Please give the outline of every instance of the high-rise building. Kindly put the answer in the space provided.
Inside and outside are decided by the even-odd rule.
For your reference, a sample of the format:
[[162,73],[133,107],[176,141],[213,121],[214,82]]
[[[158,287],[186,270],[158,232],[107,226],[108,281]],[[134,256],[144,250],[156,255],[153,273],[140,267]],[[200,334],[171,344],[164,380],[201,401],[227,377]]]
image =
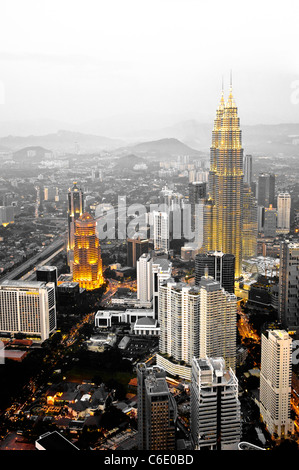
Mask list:
[[22,333],[31,337],[38,337],[42,342],[49,338],[50,334],[56,329],[56,312],[55,289],[54,283],[37,282],[5,280],[0,285],[0,332],[13,334]]
[[288,437],[294,430],[294,426],[290,416],[291,408],[292,355],[292,339],[286,331],[282,330],[268,330],[262,334],[261,343],[261,362],[260,385],[260,410],[261,416],[271,435],[279,439]]
[[185,283],[177,283],[172,279],[168,279],[159,286],[159,321],[160,329],[159,352],[156,357],[158,365],[164,368],[170,375],[176,375],[190,380],[192,357],[223,357],[226,363],[226,367],[235,370],[236,364],[236,345],[237,299],[235,295],[227,292],[211,277],[206,274],[202,279],[199,286],[191,286]]
[[201,251],[206,252],[212,250],[235,255],[235,278],[239,278],[242,272],[242,222],[243,200],[243,153],[241,133],[237,107],[234,100],[231,86],[228,99],[225,104],[223,93],[216,115],[212,136],[212,143],[210,152],[209,197],[208,211],[205,211],[204,218],[205,225],[203,247]]
[[257,198],[258,206],[262,206],[267,208],[271,205],[275,208],[275,174],[269,174],[261,173],[258,178]]
[[274,238],[276,236],[277,224],[277,212],[276,208],[272,207],[272,205],[268,206],[270,207],[265,207],[264,212],[264,221],[263,230],[265,237],[270,237]]
[[75,221],[83,214],[84,210],[84,204],[83,193],[81,189],[77,186],[77,182],[73,182],[73,187],[69,189],[68,194],[68,243],[67,247],[68,257],[68,263],[72,272],[73,260],[74,241],[75,225]]
[[298,296],[299,288],[299,243],[286,240],[280,243],[280,258],[279,281],[279,294],[278,298],[279,300],[278,307],[279,319],[285,329],[290,330],[299,330],[299,294]]
[[130,267],[134,267],[135,269],[137,261],[143,253],[148,253],[149,247],[149,240],[147,239],[142,239],[139,237],[135,237],[137,238],[128,238],[127,241],[127,265]]
[[10,224],[13,224],[14,222],[14,215],[15,211],[14,210],[14,206],[0,206],[0,225],[2,225],[5,227]]
[[285,192],[283,193],[279,193],[277,197],[277,232],[280,233],[289,233],[290,231],[290,225],[291,203],[291,197],[289,193]]
[[74,246],[73,278],[73,281],[79,283],[80,287],[89,290],[93,290],[99,288],[104,283],[102,268],[101,250],[99,240],[96,234],[96,221],[91,214],[85,212],[75,221]]
[[175,446],[177,410],[175,401],[169,390],[166,380],[166,373],[162,368],[155,366],[147,368],[146,364],[141,363],[137,365],[137,386],[138,408],[138,450],[161,451],[168,451],[175,450]]
[[235,263],[235,259],[234,255],[221,253],[223,252],[213,251],[215,252],[200,253],[196,255],[195,260],[195,284],[199,286],[202,278],[206,272],[206,268],[208,268],[208,275],[212,277],[221,284],[219,285],[224,288],[224,290],[230,293],[234,293],[234,281]]
[[153,214],[153,227],[154,249],[157,250],[162,250],[166,253],[169,253],[170,243],[169,217],[169,212],[153,211],[152,216]]
[[263,231],[264,226],[264,222],[265,208],[262,206],[258,206],[257,209],[258,228],[258,233],[264,232]]
[[236,349],[237,331],[236,327],[237,317],[237,297],[233,294],[226,292],[221,288],[219,283],[206,274],[201,280],[200,285],[200,314],[199,329],[200,333],[199,338],[199,355],[195,357],[224,357],[226,368],[230,368],[235,372],[236,366]]
[[159,319],[160,331],[159,350],[160,354],[157,355],[157,364],[165,368],[172,376],[186,374],[184,378],[190,377],[190,369],[193,356],[199,357],[199,332],[200,310],[200,295],[199,288],[195,286],[193,287],[184,283],[176,283],[174,280],[170,279],[161,284],[159,288]]
[[56,287],[57,285],[58,275],[58,271],[56,266],[49,266],[43,265],[45,266],[38,266],[36,269],[36,280],[39,282],[47,282],[45,283],[51,282],[55,284]]
[[[207,196],[207,182],[191,182],[193,183],[189,183],[188,190],[189,188],[189,202],[191,206],[191,229],[194,233],[195,228],[198,224],[199,223],[195,220],[198,218],[198,204],[203,204]],[[201,224],[204,222],[200,220]]]
[[172,263],[168,259],[160,257],[153,257],[152,270],[152,277],[153,277],[152,281],[153,291],[153,309],[156,321],[160,319],[158,317],[159,315],[159,286],[167,279],[171,278],[172,270]]
[[144,302],[151,302],[153,295],[153,284],[152,267],[153,261],[150,254],[143,253],[137,261],[137,299]]
[[245,155],[244,160],[244,183],[248,184],[250,186],[252,182],[252,155]]
[[254,257],[257,255],[257,248],[258,226],[258,209],[257,205],[256,200],[249,185],[245,183],[243,186],[243,218],[242,241],[242,251],[243,259]]
[[225,367],[225,362],[223,358],[209,358],[193,358],[192,365],[191,392],[191,435],[193,446],[195,450],[237,450],[241,435],[241,418],[240,403],[238,397],[238,381],[232,370]]

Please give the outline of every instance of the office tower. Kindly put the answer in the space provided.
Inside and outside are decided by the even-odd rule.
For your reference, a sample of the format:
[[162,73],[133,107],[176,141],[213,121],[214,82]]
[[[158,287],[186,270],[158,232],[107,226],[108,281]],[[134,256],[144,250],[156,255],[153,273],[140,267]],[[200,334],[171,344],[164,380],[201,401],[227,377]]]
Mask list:
[[189,192],[189,202],[191,206],[191,230],[194,231],[196,226],[196,219],[197,215],[196,206],[201,203],[202,204],[206,198],[207,194],[207,183],[205,182],[193,182],[188,185]]
[[59,201],[59,191],[57,187],[44,187],[44,201],[49,202]]
[[262,206],[258,206],[257,209],[258,227],[258,233],[261,233],[263,230],[264,226],[264,222],[265,208]]
[[[172,362],[179,364],[182,363],[190,367],[193,356],[199,357],[199,325],[200,303],[200,297],[199,288],[190,286],[184,283],[177,283],[170,279],[162,283],[159,288],[159,314],[160,334],[159,349],[160,353],[168,356]],[[173,367],[170,363],[167,367]],[[171,373],[170,368],[167,372]]]
[[200,320],[199,355],[195,357],[224,357],[226,368],[230,368],[235,372],[236,364],[236,336],[237,332],[236,328],[237,316],[237,299],[235,295],[224,291],[218,282],[206,274],[202,279],[199,286],[200,290]]
[[264,212],[264,223],[263,230],[265,237],[274,237],[276,236],[277,224],[277,210],[270,205],[269,207],[265,207]]
[[269,174],[261,173],[258,178],[257,198],[258,206],[262,206],[267,208],[271,205],[275,208],[275,174]]
[[251,191],[255,199],[256,199],[257,191],[257,185],[255,181],[252,181],[250,185]]
[[280,258],[279,281],[279,302],[278,307],[279,319],[283,326],[287,330],[299,330],[299,298],[298,294],[299,288],[299,243],[291,242],[286,240],[280,243]]
[[101,250],[99,240],[96,234],[96,221],[90,214],[85,212],[75,221],[74,246],[73,280],[74,282],[78,282],[81,288],[88,290],[98,289],[104,283],[102,268]]
[[244,183],[248,184],[250,186],[252,182],[252,155],[245,155],[244,160]]
[[280,233],[289,233],[290,231],[290,224],[291,202],[291,198],[290,194],[285,192],[286,193],[279,193],[277,199],[277,232]]
[[12,206],[0,206],[0,225],[2,225],[5,227],[9,225],[14,223],[14,207]]
[[170,236],[169,223],[169,216],[168,212],[153,211],[152,216],[153,214],[153,226],[154,250],[162,250],[166,253],[170,252],[169,251]]
[[239,117],[237,108],[232,93],[231,86],[228,101],[224,102],[223,92],[216,114],[212,136],[212,143],[210,152],[209,197],[208,210],[204,214],[204,221],[206,225],[204,232],[204,238],[202,252],[213,250],[235,255],[235,278],[239,278],[242,272],[242,222],[243,200],[243,152]]
[[166,380],[166,372],[161,368],[156,366],[147,368],[146,364],[140,363],[137,366],[137,386],[138,408],[138,450],[163,451],[168,451],[175,450],[175,435],[177,414],[177,410],[175,401],[169,390]]
[[232,370],[225,367],[225,362],[223,358],[207,358],[193,358],[192,365],[191,392],[191,439],[195,450],[236,450],[241,438],[241,416],[240,403],[238,399],[238,381]]
[[242,249],[243,259],[257,256],[257,248],[258,226],[258,210],[256,200],[252,193],[251,188],[248,184],[243,184],[243,217],[242,240]]
[[153,298],[153,308],[155,319],[159,321],[159,286],[167,279],[171,278],[172,270],[172,263],[168,259],[160,257],[153,257],[152,270],[152,276]]
[[77,186],[77,182],[73,182],[73,187],[69,189],[68,194],[68,243],[67,247],[68,257],[68,263],[72,272],[73,261],[74,239],[75,225],[75,221],[83,214],[84,210],[84,206],[83,193],[81,189]]
[[39,282],[44,282],[48,283],[49,282],[54,283],[57,287],[58,271],[56,266],[49,266],[43,265],[45,266],[38,266],[36,269],[36,280]]
[[31,337],[38,337],[42,342],[49,338],[50,334],[56,329],[56,315],[55,286],[53,283],[5,280],[0,285],[0,332],[13,334],[22,333]]
[[230,293],[234,293],[234,281],[235,263],[235,259],[234,255],[229,254],[225,254],[221,252],[213,251],[215,252],[201,253],[197,254],[195,258],[195,284],[198,286],[206,272],[206,266],[208,269],[208,275],[212,277],[219,282],[220,286],[224,288],[224,290]]
[[286,331],[282,330],[268,330],[262,334],[261,343],[261,362],[260,385],[260,410],[261,416],[271,435],[279,439],[288,437],[289,433],[293,433],[293,423],[290,417],[291,384],[292,376],[292,339]]
[[136,265],[137,261],[143,253],[148,253],[149,246],[149,242],[148,239],[142,239],[138,236],[135,237],[137,238],[128,238],[127,241],[127,266],[136,268]]
[[150,302],[152,299],[153,293],[153,289],[152,280],[153,282],[152,273],[152,267],[153,261],[150,254],[143,253],[137,261],[137,299],[144,302]]

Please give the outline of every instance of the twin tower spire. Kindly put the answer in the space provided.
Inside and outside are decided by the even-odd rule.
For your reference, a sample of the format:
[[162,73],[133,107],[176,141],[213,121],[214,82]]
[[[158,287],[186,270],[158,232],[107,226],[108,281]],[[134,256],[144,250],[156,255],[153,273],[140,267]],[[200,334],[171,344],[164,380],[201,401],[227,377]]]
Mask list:
[[235,278],[239,278],[242,271],[242,256],[243,182],[243,160],[242,137],[237,107],[234,100],[232,90],[232,79],[231,77],[229,95],[225,103],[223,85],[220,103],[217,109],[212,136],[212,144],[210,150],[209,196],[205,211],[204,238],[202,252],[211,251],[221,251],[235,256]]
[[223,111],[225,107],[232,107],[236,108],[236,105],[234,101],[232,89],[232,71],[230,74],[230,83],[228,99],[226,103],[225,104],[224,93],[224,81],[222,76],[222,87],[220,103],[218,109],[219,111]]

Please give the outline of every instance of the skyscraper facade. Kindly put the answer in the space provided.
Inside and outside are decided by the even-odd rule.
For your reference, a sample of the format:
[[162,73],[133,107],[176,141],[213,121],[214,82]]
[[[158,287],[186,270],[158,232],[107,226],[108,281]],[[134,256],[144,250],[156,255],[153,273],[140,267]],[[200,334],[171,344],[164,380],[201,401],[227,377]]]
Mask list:
[[164,368],[172,375],[177,375],[186,374],[184,378],[190,378],[191,364],[193,356],[199,357],[199,332],[200,310],[200,295],[199,288],[190,286],[184,283],[176,283],[173,279],[169,279],[161,284],[159,288],[159,319],[160,331],[159,350],[160,354],[157,355],[157,364]]
[[143,239],[139,237],[135,237],[137,238],[128,238],[127,243],[127,264],[128,266],[136,268],[136,265],[137,261],[143,253],[147,253],[149,248],[149,243],[148,239]]
[[237,331],[236,327],[237,319],[237,297],[233,294],[224,291],[220,286],[219,282],[216,281],[211,277],[207,275],[201,279],[200,286],[200,296],[199,347],[199,355],[196,357],[222,357],[225,361],[226,368],[231,368],[234,372],[236,368],[236,351]]
[[299,243],[286,240],[280,243],[280,260],[279,281],[278,312],[280,321],[286,330],[299,330],[299,294],[298,296],[299,288]]
[[225,361],[221,358],[209,358],[193,358],[192,365],[191,392],[191,435],[193,446],[195,450],[237,450],[241,435],[241,418],[240,403],[238,397],[238,381],[232,370],[225,367]]
[[137,299],[144,302],[151,302],[153,295],[153,286],[152,267],[153,261],[150,254],[143,253],[137,261]]
[[258,209],[257,204],[250,185],[244,182],[243,189],[243,218],[242,241],[242,251],[243,259],[257,256],[257,248],[258,226]]
[[83,213],[80,218],[75,221],[74,248],[73,279],[74,282],[78,282],[80,287],[90,291],[98,288],[104,283],[102,268],[101,250],[99,240],[96,234],[96,220],[88,213]]
[[152,275],[153,297],[153,305],[154,315],[157,320],[159,320],[159,288],[162,283],[163,282],[171,277],[172,271],[172,263],[168,259],[161,257],[153,257],[152,270]]
[[289,193],[285,192],[283,193],[279,193],[277,197],[277,232],[282,233],[289,233],[290,231],[290,225],[291,203],[291,197]]
[[252,155],[245,155],[244,160],[244,183],[248,184],[250,186],[252,182]]
[[38,337],[42,342],[49,338],[50,334],[56,329],[56,313],[55,284],[53,283],[5,280],[0,285],[0,332],[13,334],[20,333],[34,337]]
[[286,438],[294,431],[293,422],[290,417],[291,405],[292,357],[292,339],[286,331],[282,330],[268,330],[262,334],[261,343],[261,363],[260,386],[260,410],[261,416],[271,435],[278,438]]
[[175,450],[175,439],[177,410],[175,401],[170,392],[166,380],[166,372],[161,368],[156,366],[147,368],[146,364],[140,363],[137,366],[137,385],[138,407],[138,450],[163,451],[168,451]]
[[194,231],[197,225],[196,220],[198,218],[197,205],[204,202],[206,198],[207,194],[207,182],[191,182],[188,187],[189,195],[189,202],[191,206],[191,229],[194,233]]
[[166,253],[170,252],[169,251],[170,245],[170,233],[169,216],[168,212],[153,211],[152,216],[153,214],[153,228],[154,250],[162,250]]
[[[210,152],[209,195],[210,202],[208,206],[209,209],[204,216],[206,227],[204,230],[204,239],[202,253],[211,250],[221,251],[235,256],[235,278],[239,278],[242,271],[242,220],[243,198],[243,153],[241,133],[237,107],[234,100],[231,87],[228,99],[225,104],[223,94],[221,98],[220,104],[217,110],[212,137],[212,144]],[[209,216],[211,220],[207,219]]]
[[195,258],[195,283],[198,287],[200,285],[201,279],[206,273],[206,268],[208,268],[208,275],[212,277],[221,284],[219,285],[224,288],[224,290],[230,293],[234,293],[234,281],[235,263],[235,259],[234,255],[227,254],[217,251],[212,251],[210,252],[197,254]]
[[258,206],[262,206],[268,208],[271,204],[274,208],[275,206],[275,175],[271,174],[261,173],[258,178],[258,182],[257,195]]
[[277,212],[276,208],[272,207],[272,205],[270,205],[270,206],[264,209],[264,221],[263,230],[265,237],[270,237],[274,238],[276,236],[277,224]]
[[72,272],[73,261],[74,241],[75,225],[75,221],[83,214],[84,210],[84,203],[83,194],[82,190],[78,187],[77,182],[73,182],[73,187],[69,189],[68,194],[68,245],[67,243],[68,263]]

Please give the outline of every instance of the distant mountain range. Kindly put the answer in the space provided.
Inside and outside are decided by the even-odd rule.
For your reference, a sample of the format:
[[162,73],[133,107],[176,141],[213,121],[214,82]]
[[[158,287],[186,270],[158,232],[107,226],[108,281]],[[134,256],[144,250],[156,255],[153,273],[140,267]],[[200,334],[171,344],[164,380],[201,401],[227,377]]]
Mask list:
[[130,147],[134,153],[139,156],[156,156],[161,158],[166,157],[176,157],[180,155],[187,155],[197,157],[201,156],[203,153],[188,146],[179,140],[175,138],[165,138],[157,140],[139,143],[134,145]]
[[123,145],[123,141],[116,139],[111,139],[106,137],[95,135],[69,131],[61,130],[55,133],[44,135],[12,136],[12,135],[0,138],[0,145],[14,151],[27,147],[33,146],[36,147],[45,147],[53,151],[76,151],[81,149],[85,151],[95,151],[107,149],[117,148]]
[[[294,155],[299,155],[299,147],[298,143],[299,135],[299,124],[287,123],[288,124],[266,125],[261,124],[255,125],[241,125],[243,149],[244,147],[244,153],[265,154],[272,156],[282,153]],[[140,141],[149,140],[157,140],[163,138],[176,138],[191,148],[209,153],[212,137],[213,123],[209,124],[202,124],[194,120],[184,121],[173,126],[161,129],[155,131],[151,130],[138,131],[135,135],[135,139]]]
[[[78,150],[85,152],[94,152],[104,150],[115,150],[126,153],[132,153],[139,156],[151,155],[170,156],[182,155],[186,154],[200,156],[200,152],[208,153],[211,144],[213,124],[202,124],[193,119],[160,129],[142,130],[129,132],[123,139],[113,138],[87,133],[63,130],[43,135],[10,135],[0,138],[0,153],[7,150],[16,151],[29,146],[43,147],[55,151],[74,152]],[[283,153],[287,155],[299,155],[299,124],[288,124],[266,125],[241,125],[244,153],[273,156]]]

